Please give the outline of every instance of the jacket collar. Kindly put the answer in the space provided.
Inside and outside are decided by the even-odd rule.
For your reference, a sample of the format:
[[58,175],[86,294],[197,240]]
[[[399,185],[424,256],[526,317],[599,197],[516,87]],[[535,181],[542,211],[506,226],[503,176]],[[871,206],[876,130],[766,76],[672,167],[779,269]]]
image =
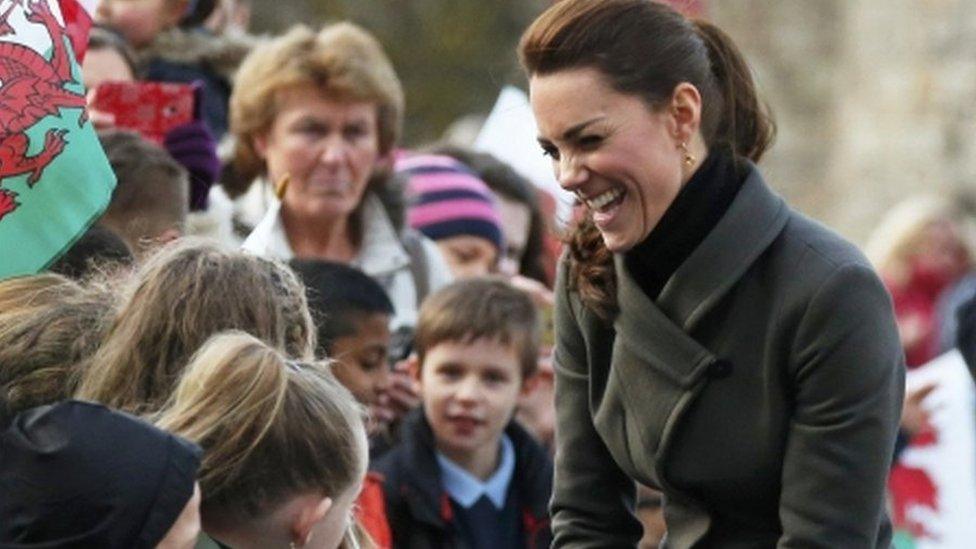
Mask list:
[[695,384],[704,370],[716,361],[716,357],[689,335],[709,310],[716,304],[772,242],[785,226],[789,213],[784,201],[767,187],[755,167],[750,165],[750,173],[729,209],[713,230],[667,282],[657,301],[651,301],[627,270],[623,254],[615,254],[618,302],[622,306],[613,326],[625,344],[644,360],[681,387],[688,388]]
[[711,232],[667,282],[657,301],[658,307],[685,332],[690,332],[704,316],[740,278],[781,232],[789,216],[789,210],[784,201],[767,186],[755,166],[749,163],[749,172],[742,187],[726,213]]
[[233,80],[234,73],[251,50],[262,44],[264,40],[258,37],[244,34],[225,34],[217,35],[198,29],[186,29],[175,27],[162,32],[144,49],[138,53],[138,61],[143,65],[157,59],[172,63],[188,65],[201,65],[207,67],[208,71],[215,72],[229,82]]
[[[409,265],[410,257],[402,245],[398,234],[388,216],[380,199],[370,192],[363,197],[363,238],[359,252],[352,263],[369,275],[376,277],[391,274]],[[281,202],[273,198],[263,218],[241,246],[247,251],[260,255],[288,261],[293,258],[294,254],[287,237],[281,216]]]
[[381,201],[375,194],[369,193],[364,197],[363,212],[363,237],[360,252],[353,263],[367,274],[371,276],[378,276],[394,272],[409,265],[410,259],[407,251],[403,248],[400,238]]

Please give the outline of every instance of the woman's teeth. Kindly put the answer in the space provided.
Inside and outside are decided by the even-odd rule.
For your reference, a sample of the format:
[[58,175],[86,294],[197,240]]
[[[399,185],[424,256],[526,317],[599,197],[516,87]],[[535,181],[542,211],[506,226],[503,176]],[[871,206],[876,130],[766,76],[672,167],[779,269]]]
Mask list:
[[605,207],[619,198],[624,194],[622,190],[616,189],[611,189],[589,200],[584,201],[591,210],[599,210]]

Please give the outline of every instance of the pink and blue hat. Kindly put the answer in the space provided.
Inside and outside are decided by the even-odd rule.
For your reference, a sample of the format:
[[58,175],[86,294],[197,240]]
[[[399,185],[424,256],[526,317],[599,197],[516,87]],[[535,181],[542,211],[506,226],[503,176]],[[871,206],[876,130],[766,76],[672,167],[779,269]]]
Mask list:
[[488,240],[499,250],[504,249],[500,214],[495,198],[488,186],[468,167],[450,157],[437,155],[416,155],[397,159],[395,170],[407,178],[408,212],[408,222],[410,226],[434,241],[461,235],[477,236]]

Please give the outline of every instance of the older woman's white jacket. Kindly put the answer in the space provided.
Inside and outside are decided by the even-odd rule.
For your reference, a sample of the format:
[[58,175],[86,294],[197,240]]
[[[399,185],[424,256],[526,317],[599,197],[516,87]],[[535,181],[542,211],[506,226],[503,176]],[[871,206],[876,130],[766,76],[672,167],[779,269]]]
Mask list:
[[[416,284],[411,266],[411,257],[404,245],[401,237],[390,220],[379,198],[372,194],[366,194],[363,199],[363,239],[359,253],[352,264],[377,280],[386,291],[395,307],[395,315],[391,322],[391,330],[395,331],[404,327],[412,328],[416,325],[418,304],[418,287],[425,287],[432,292],[449,283],[452,278],[448,267],[434,243],[422,237],[423,260],[427,278],[424,284]],[[289,244],[280,215],[281,202],[272,199],[269,209],[242,245],[243,250],[262,256],[287,261],[295,256]]]

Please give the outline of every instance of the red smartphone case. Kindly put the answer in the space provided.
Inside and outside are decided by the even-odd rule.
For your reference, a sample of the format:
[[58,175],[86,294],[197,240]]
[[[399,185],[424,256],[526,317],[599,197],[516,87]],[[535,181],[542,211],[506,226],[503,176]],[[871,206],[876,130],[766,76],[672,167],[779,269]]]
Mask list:
[[155,82],[121,81],[110,81],[97,85],[92,102],[92,109],[113,114],[116,127],[135,131],[150,140],[161,144],[166,134],[173,128],[193,121],[194,113],[194,94],[195,86],[191,84]]

